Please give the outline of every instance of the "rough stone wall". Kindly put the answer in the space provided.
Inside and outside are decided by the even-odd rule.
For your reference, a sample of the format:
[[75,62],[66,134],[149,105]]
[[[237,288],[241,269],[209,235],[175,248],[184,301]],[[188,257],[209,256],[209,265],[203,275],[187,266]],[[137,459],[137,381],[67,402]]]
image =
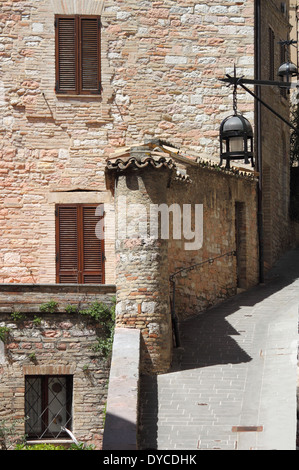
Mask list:
[[[167,371],[171,363],[172,343],[171,338],[172,334],[169,301],[168,256],[168,240],[159,238],[154,239],[149,237],[151,220],[149,216],[151,205],[155,204],[166,203],[167,185],[169,177],[168,170],[145,168],[139,172],[138,170],[126,172],[118,177],[116,188],[116,205],[120,205],[124,197],[125,204],[117,227],[116,254],[117,258],[116,269],[117,302],[116,309],[116,327],[140,329],[142,333],[141,350],[142,373]],[[119,225],[126,216],[126,233]],[[144,224],[147,234],[143,237],[139,227]]]
[[[289,164],[290,158],[289,135],[290,128],[263,106],[261,106],[261,119],[263,128],[261,153],[262,159],[263,209],[265,269],[269,269],[292,242],[289,217],[290,175]],[[261,79],[270,80],[269,27],[274,31],[274,54],[273,58],[274,80],[279,80],[277,73],[282,61],[280,41],[288,39],[290,30],[288,14],[289,8],[289,1],[285,2],[287,10],[285,15],[281,9],[282,2],[278,0],[261,1],[261,23],[264,34],[264,39],[261,43]],[[290,96],[287,90],[283,92],[276,87],[261,87],[261,98],[287,120],[290,121],[290,105],[289,100]],[[275,147],[272,146],[275,140]]]
[[[25,420],[24,381],[26,375],[71,375],[73,379],[73,432],[78,441],[95,445],[96,449],[101,449],[102,445],[107,390],[110,368],[110,363],[98,352],[94,352],[92,348],[97,342],[97,338],[101,336],[101,329],[97,323],[79,314],[67,314],[64,309],[68,305],[78,305],[81,300],[81,308],[91,304],[96,299],[111,303],[112,293],[107,293],[97,297],[91,292],[89,296],[85,293],[56,293],[47,291],[47,287],[38,289],[30,294],[26,293],[26,285],[15,293],[14,288],[0,296],[0,327],[9,328],[9,334],[5,342],[0,341],[0,419],[10,424],[16,419],[17,425],[13,438],[21,440],[25,434]],[[57,313],[43,313],[39,311],[39,305],[54,299],[60,304]],[[12,316],[12,309],[23,316]]]
[[[253,0],[235,3],[189,0],[156,2],[146,1],[99,0],[81,1],[54,0],[12,1],[1,1],[0,24],[0,115],[0,232],[1,242],[0,265],[0,282],[55,283],[55,223],[54,208],[56,202],[109,202],[104,181],[104,156],[117,147],[142,141],[146,138],[155,136],[165,138],[202,156],[218,159],[218,131],[220,122],[232,109],[231,91],[218,80],[231,70],[235,62],[241,74],[253,77]],[[55,13],[102,14],[102,95],[98,97],[55,96],[54,17]],[[114,283],[114,238],[106,238],[106,283]],[[252,118],[253,104],[251,98],[240,92],[239,108]],[[111,225],[114,216],[106,213],[107,226]]]
[[73,304],[79,306],[79,308],[84,308],[94,302],[101,302],[110,305],[116,292],[115,286],[95,286],[87,285],[73,286],[60,285],[16,284],[17,285],[8,284],[0,286],[0,313],[10,313],[13,311],[20,311],[24,313],[36,313],[40,311],[40,305],[50,301],[55,301],[58,305],[58,311],[64,312],[66,306]]
[[[182,236],[182,240],[171,239],[169,243],[169,276],[182,269],[237,250],[238,258],[233,255],[222,257],[211,263],[207,263],[188,272],[183,272],[175,277],[176,287],[176,313],[180,320],[193,315],[235,294],[238,288],[249,288],[258,283],[259,274],[258,263],[259,258],[257,228],[257,204],[256,181],[244,178],[229,175],[214,169],[193,167],[187,170],[191,180],[190,184],[176,182],[171,185],[168,196],[168,204],[179,201],[182,214],[184,204],[188,204],[194,208],[196,204],[203,204],[203,230],[202,245],[200,249],[194,250],[186,249],[188,241]],[[242,235],[243,246],[237,246],[236,235],[236,203],[244,203],[244,223]],[[239,284],[237,277],[237,259],[240,259],[241,277]],[[194,211],[192,217],[192,231],[197,230],[201,227],[196,226]]]

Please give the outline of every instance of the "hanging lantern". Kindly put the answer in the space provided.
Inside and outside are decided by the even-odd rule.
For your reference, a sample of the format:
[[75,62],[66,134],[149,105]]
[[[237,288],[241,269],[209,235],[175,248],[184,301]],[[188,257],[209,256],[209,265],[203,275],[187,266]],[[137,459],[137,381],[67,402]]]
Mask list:
[[240,114],[236,114],[228,117],[221,123],[220,132],[220,149],[221,153],[220,156],[221,160],[220,165],[222,165],[224,160],[226,160],[226,167],[230,169],[230,161],[239,159],[244,160],[245,165],[251,163],[254,167],[253,158],[253,132],[251,124],[245,117]]
[[286,62],[279,67],[278,74],[285,82],[290,82],[291,78],[296,76],[298,75],[298,71],[296,65],[291,62]]
[[239,159],[244,160],[245,165],[251,163],[254,167],[253,156],[253,131],[250,122],[242,115],[237,112],[237,86],[235,83],[233,94],[233,101],[234,115],[228,117],[221,123],[220,130],[220,165],[222,165],[224,160],[226,160],[226,168],[230,168],[230,161]]

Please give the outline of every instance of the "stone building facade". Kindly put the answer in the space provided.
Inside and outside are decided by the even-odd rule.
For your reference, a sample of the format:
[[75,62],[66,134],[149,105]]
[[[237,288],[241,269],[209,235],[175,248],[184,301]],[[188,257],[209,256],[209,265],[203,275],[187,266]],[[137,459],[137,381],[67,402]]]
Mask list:
[[[55,239],[55,205],[63,203],[88,203],[97,204],[111,202],[110,193],[106,191],[104,178],[105,158],[118,147],[139,143],[150,138],[163,138],[201,157],[218,159],[219,150],[218,135],[220,121],[233,109],[230,91],[218,81],[236,64],[241,73],[253,77],[254,15],[253,2],[249,1],[236,5],[217,5],[213,2],[137,2],[105,1],[74,2],[58,0],[49,2],[2,2],[1,7],[1,189],[1,235],[2,243],[0,271],[0,282],[51,283],[56,282]],[[55,93],[55,32],[54,17],[59,14],[101,15],[101,94],[78,96]],[[114,266],[114,241],[105,240],[106,272],[106,283],[115,283]],[[239,109],[253,118],[253,103],[251,98],[240,92]],[[114,214],[106,214],[107,227]]]
[[[292,241],[292,232],[290,231],[289,210],[290,172],[290,150],[289,143],[290,127],[274,116],[266,107],[262,106],[255,113],[259,116],[261,129],[258,133],[257,143],[258,147],[257,152],[260,158],[260,169],[263,205],[262,209],[263,217],[264,261],[266,270],[271,267]],[[280,42],[290,39],[296,28],[296,24],[290,25],[289,17],[291,5],[287,2],[281,2],[277,0],[269,2],[259,2],[259,14],[256,18],[263,38],[257,46],[256,62],[258,78],[264,80],[280,80],[277,74],[279,67],[290,58],[294,59],[293,48],[288,48]],[[260,87],[260,98],[272,107],[284,118],[288,121],[290,120],[290,95],[288,91],[274,87]],[[273,136],[275,136],[275,148],[273,148]]]
[[[87,292],[99,284],[117,286],[116,327],[139,328],[142,332],[142,371],[148,373],[166,371],[171,362],[173,324],[176,319],[183,320],[259,281],[259,257],[258,196],[262,194],[265,266],[270,266],[288,244],[288,138],[279,121],[257,108],[253,97],[238,89],[238,109],[256,126],[260,140],[258,168],[219,169],[219,127],[223,119],[232,113],[233,101],[232,90],[219,80],[236,67],[238,74],[252,79],[256,76],[258,57],[263,64],[269,64],[270,26],[280,39],[289,31],[287,16],[277,0],[246,0],[239,2],[185,0],[160,2],[127,0],[55,0],[13,1],[7,0],[0,3],[0,240],[0,289],[3,305],[16,287],[72,284],[74,292],[84,284]],[[197,208],[201,224],[190,225],[189,232],[199,231],[199,245],[192,250],[184,249],[189,240],[172,236],[150,240],[145,237],[117,237],[118,222],[122,223],[124,197],[127,203],[150,209],[153,204],[177,205],[182,216],[185,205],[191,208],[190,217],[194,222]],[[27,364],[14,363],[2,365],[0,392],[17,367],[19,380],[25,377]],[[270,89],[268,99],[277,99],[278,110],[288,116],[288,97]],[[37,376],[61,358],[57,345],[57,354],[48,360],[41,354],[36,371]],[[126,221],[131,226],[145,227],[144,220],[131,213]],[[71,32],[74,50],[67,49],[68,40],[62,39]],[[95,59],[97,75],[85,73]],[[70,360],[67,366],[76,380],[74,363]],[[257,192],[259,174],[263,182],[262,192]],[[257,16],[258,6],[264,9],[259,24]],[[86,437],[87,431],[78,427],[78,435]],[[94,79],[97,86],[83,87]],[[100,262],[93,254],[100,249]],[[257,30],[263,39],[257,44]],[[4,315],[0,320],[5,325],[8,320]],[[173,301],[173,286],[176,290],[175,305]],[[170,235],[174,228],[170,219]],[[93,46],[84,49],[85,42]],[[262,69],[261,76],[270,72]],[[83,357],[89,354],[82,348]]]

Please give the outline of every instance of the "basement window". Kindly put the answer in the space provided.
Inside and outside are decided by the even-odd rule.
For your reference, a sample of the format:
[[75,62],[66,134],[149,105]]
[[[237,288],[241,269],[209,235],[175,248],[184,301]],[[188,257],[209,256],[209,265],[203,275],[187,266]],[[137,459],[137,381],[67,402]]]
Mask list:
[[82,95],[101,94],[100,69],[100,36],[101,24],[100,17],[96,16],[81,16],[77,15],[73,16],[55,15],[55,22],[56,63],[56,94]]
[[71,431],[72,425],[72,395],[73,383],[72,376],[25,376],[25,414],[26,418],[25,427],[25,432],[29,439],[56,439],[68,437],[64,427]]

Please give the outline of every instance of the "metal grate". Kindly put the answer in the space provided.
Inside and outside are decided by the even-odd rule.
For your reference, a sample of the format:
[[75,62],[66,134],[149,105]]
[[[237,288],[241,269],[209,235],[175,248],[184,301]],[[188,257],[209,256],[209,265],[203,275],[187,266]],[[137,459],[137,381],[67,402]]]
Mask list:
[[55,439],[66,436],[64,427],[71,429],[72,425],[72,376],[27,376],[25,379],[25,410],[26,420],[25,431],[28,437],[37,439],[50,438]]

